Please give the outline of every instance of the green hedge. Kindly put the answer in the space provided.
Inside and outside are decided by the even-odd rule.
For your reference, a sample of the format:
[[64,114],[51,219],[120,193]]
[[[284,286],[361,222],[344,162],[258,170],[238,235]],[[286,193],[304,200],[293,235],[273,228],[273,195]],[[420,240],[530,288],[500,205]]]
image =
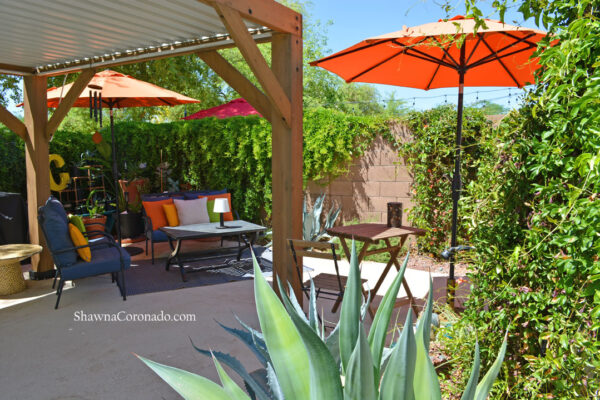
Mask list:
[[[264,217],[270,217],[271,203],[271,126],[265,119],[254,116],[222,119],[213,118],[157,124],[138,122],[120,122],[115,125],[121,170],[126,178],[138,175],[150,178],[155,192],[160,186],[156,170],[161,161],[169,163],[170,176],[181,183],[187,183],[196,188],[229,189],[233,194],[233,205],[242,218],[259,221]],[[350,160],[361,155],[378,135],[390,136],[387,124],[384,118],[347,115],[340,112],[324,109],[306,110],[304,117],[304,180],[328,180],[346,172]],[[0,178],[0,190],[24,191],[25,181],[23,143],[14,134],[0,130],[0,151],[12,156],[3,163]],[[95,150],[90,134],[58,131],[50,146],[51,152],[61,154],[69,166],[77,163],[86,150]],[[110,141],[110,130],[106,126],[100,133]],[[138,169],[141,163],[147,164],[145,169]]]

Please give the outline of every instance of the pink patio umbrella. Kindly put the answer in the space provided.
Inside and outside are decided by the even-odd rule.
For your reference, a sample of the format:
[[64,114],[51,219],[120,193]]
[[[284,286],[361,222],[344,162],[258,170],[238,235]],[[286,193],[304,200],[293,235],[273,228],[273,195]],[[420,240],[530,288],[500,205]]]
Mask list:
[[186,120],[201,119],[209,117],[214,117],[222,119],[237,116],[258,115],[262,117],[244,98],[237,98],[227,103],[207,109],[201,110],[184,118]]

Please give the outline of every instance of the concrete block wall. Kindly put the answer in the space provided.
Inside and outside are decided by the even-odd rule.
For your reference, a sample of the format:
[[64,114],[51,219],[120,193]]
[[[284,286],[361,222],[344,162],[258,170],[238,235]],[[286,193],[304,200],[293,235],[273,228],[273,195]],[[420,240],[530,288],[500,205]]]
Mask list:
[[[324,192],[327,196],[325,211],[334,203],[342,207],[342,213],[338,223],[356,220],[363,222],[387,222],[387,202],[403,202],[403,225],[408,225],[407,212],[412,206],[411,195],[412,175],[402,159],[398,157],[398,152],[390,143],[379,136],[361,158],[353,160],[349,168],[349,172],[324,185],[316,182],[308,182],[306,190],[309,200]],[[407,128],[399,123],[390,126],[391,131],[399,141],[411,140],[411,133]]]

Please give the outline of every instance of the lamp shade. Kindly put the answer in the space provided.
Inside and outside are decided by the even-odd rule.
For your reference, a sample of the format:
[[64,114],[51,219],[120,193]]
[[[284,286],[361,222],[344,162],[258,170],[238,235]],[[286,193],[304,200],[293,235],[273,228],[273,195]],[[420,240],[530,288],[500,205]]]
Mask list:
[[230,211],[229,203],[227,198],[216,198],[214,201],[214,207],[213,212],[218,213],[226,213]]

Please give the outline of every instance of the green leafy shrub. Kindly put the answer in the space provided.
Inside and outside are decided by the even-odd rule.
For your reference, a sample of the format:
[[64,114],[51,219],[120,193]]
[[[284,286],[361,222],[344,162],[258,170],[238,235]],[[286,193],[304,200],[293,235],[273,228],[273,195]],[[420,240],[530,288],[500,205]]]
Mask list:
[[509,327],[516,333],[509,338],[506,368],[514,373],[503,375],[504,390],[497,398],[552,398],[556,399],[597,398],[600,390],[600,235],[600,114],[598,110],[600,71],[596,66],[600,55],[600,22],[597,17],[597,2],[585,1],[575,2],[557,1],[548,3],[524,2],[523,9],[529,16],[531,3],[536,3],[537,15],[555,32],[558,42],[551,48],[546,41],[540,61],[542,65],[536,89],[529,94],[523,107],[506,121],[503,140],[495,146],[496,161],[480,169],[478,178],[467,190],[472,198],[464,201],[470,206],[472,242],[477,250],[477,266],[471,277],[473,285],[464,323],[477,326],[492,343],[500,338],[499,332]]
[[[155,171],[161,161],[169,163],[170,178],[197,188],[228,189],[232,192],[233,206],[242,218],[255,222],[271,215],[271,126],[265,119],[254,116],[223,119],[212,118],[157,124],[142,122],[118,122],[115,127],[120,172],[127,174],[133,170],[153,182],[153,191],[159,191],[160,184]],[[331,109],[313,109],[304,113],[304,180],[325,181],[335,178],[348,170],[349,161],[361,155],[379,135],[391,138],[385,118],[348,115]],[[0,134],[1,151],[6,153],[6,163],[0,168],[17,172],[0,174],[0,190],[17,190],[24,193],[25,183],[24,149],[22,141],[12,133],[2,130]],[[62,155],[68,166],[80,161],[82,152],[96,150],[89,133],[58,131],[50,145],[50,151]],[[106,126],[101,132],[105,140],[110,144],[110,130]],[[139,170],[140,163],[147,165],[143,170]]]
[[[454,168],[454,162],[457,112],[454,105],[447,105],[428,110],[409,113],[405,120],[413,135],[414,140],[401,144],[399,153],[410,168],[414,178],[412,198],[414,205],[409,214],[409,220],[416,226],[426,230],[426,235],[417,239],[420,251],[430,253],[437,257],[444,248],[448,247],[451,229],[452,205],[452,179]],[[482,161],[488,159],[484,153],[487,149],[479,144],[485,141],[494,139],[491,124],[480,110],[468,107],[464,109],[461,178],[463,182],[463,189],[473,180]],[[467,232],[462,221],[466,217],[463,210],[459,210],[458,238],[463,240],[467,239]]]
[[[256,331],[242,323],[244,330],[223,327],[229,332],[241,339],[248,345],[264,366],[262,371],[249,374],[240,363],[230,355],[198,349],[201,353],[212,356],[221,379],[222,387],[203,377],[140,357],[139,358],[186,399],[251,399],[223,370],[220,363],[225,363],[241,376],[253,398],[262,400],[275,399],[306,399],[321,400],[349,399],[366,400],[385,399],[404,400],[408,399],[427,400],[441,399],[440,385],[429,355],[430,334],[433,302],[431,280],[429,298],[424,312],[413,331],[412,312],[408,313],[407,320],[397,342],[390,348],[384,348],[390,319],[408,260],[407,256],[401,269],[383,299],[374,317],[370,332],[366,333],[363,321],[367,306],[362,301],[361,283],[355,243],[352,243],[352,253],[347,287],[342,303],[339,323],[327,337],[316,312],[316,300],[314,284],[311,289],[308,318],[294,298],[288,298],[280,284],[281,302],[263,275],[254,258],[254,288],[257,311],[262,332]],[[498,356],[488,372],[479,383],[480,362],[478,346],[475,347],[475,359],[470,378],[462,398],[466,400],[485,400],[500,369],[506,346],[506,339]],[[259,382],[269,382],[265,386]]]

